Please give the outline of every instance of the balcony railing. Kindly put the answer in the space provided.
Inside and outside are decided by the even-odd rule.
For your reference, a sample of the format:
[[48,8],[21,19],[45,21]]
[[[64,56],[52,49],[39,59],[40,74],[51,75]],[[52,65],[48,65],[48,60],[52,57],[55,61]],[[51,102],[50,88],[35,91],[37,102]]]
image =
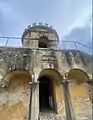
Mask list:
[[[59,41],[58,47],[60,48],[57,50],[80,50],[85,52],[91,54],[93,53],[93,46],[92,45],[90,46],[84,44],[80,42],[71,40],[62,40],[64,41]],[[21,39],[23,38],[11,37],[0,37],[0,46],[1,46],[5,47],[3,46],[8,47],[22,47]],[[26,39],[28,39],[27,37]]]

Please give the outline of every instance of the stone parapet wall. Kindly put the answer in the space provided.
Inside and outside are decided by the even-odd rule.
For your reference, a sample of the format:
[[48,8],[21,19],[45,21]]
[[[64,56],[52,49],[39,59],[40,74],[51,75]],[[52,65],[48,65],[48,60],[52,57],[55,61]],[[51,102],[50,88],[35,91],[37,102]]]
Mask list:
[[92,60],[91,56],[84,53],[80,51],[70,50],[56,51],[48,49],[33,50],[26,48],[14,48],[4,47],[0,47],[0,67],[1,65],[0,72],[1,73],[0,75],[3,76],[9,71],[18,69],[31,71],[34,67],[34,70],[35,74],[38,70],[38,74],[39,74],[41,70],[48,68],[52,68],[57,70],[62,74],[67,72],[71,69],[74,68],[78,68],[83,70],[87,72],[87,73],[91,73],[92,71]]
[[89,55],[83,52],[74,50],[65,50],[67,51],[63,50],[62,53],[62,64],[63,62],[62,67],[62,71],[65,73],[71,69],[76,68],[77,68],[81,69],[90,74],[92,73],[92,56]]
[[26,70],[31,71],[32,69],[32,63],[34,63],[30,60],[32,60],[32,53],[31,55],[32,51],[31,49],[23,48],[12,48],[4,47],[0,47],[0,74],[2,77],[3,78],[5,76],[7,72],[15,70]]

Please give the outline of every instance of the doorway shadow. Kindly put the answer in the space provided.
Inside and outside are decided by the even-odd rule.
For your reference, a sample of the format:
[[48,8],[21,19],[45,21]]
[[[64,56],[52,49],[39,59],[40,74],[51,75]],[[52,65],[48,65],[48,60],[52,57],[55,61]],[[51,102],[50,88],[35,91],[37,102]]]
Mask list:
[[54,96],[54,92],[53,81],[48,78],[47,76],[44,76],[40,78],[39,81],[39,106],[40,112],[46,112],[51,111],[55,111]]

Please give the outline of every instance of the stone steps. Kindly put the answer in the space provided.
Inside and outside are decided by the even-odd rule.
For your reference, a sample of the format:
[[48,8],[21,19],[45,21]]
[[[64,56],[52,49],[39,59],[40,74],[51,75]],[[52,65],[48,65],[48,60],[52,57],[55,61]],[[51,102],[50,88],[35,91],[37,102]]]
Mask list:
[[[66,120],[66,117],[64,116],[60,116],[56,114],[47,113],[43,113],[39,115],[39,119],[37,120]],[[91,117],[82,117],[81,119],[80,115],[76,117],[76,120],[93,120],[93,118]]]
[[56,114],[46,113],[41,114],[39,116],[39,120],[66,120],[66,118],[61,116],[59,116]]

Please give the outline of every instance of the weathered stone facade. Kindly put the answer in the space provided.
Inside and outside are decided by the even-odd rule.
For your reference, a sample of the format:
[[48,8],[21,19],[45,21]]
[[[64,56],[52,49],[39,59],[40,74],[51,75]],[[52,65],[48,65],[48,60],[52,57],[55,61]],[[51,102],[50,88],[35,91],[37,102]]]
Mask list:
[[[11,120],[41,120],[56,119],[61,120],[63,117],[63,120],[68,119],[66,120],[70,120],[66,117],[69,116],[74,119],[72,120],[88,117],[88,120],[92,117],[92,103],[90,99],[91,93],[89,97],[89,89],[92,85],[93,84],[88,84],[87,80],[90,81],[92,80],[92,66],[91,62],[92,58],[90,55],[86,55],[89,57],[86,57],[85,53],[78,50],[59,50],[58,47],[58,43],[59,39],[57,34],[55,30],[54,29],[47,26],[36,25],[27,29],[23,34],[22,39],[23,47],[18,48],[10,47],[0,47],[0,102],[0,120],[6,120],[4,119]],[[40,92],[39,90],[40,84],[39,78],[40,79],[45,76],[49,77],[49,80],[50,78],[52,82],[51,92],[52,90],[52,86],[53,88],[52,98],[54,102],[54,108],[55,114],[51,115],[51,112],[46,114],[40,113],[40,98],[39,100]],[[68,81],[69,84],[67,88],[68,89],[64,88],[64,83],[63,85],[62,80]],[[40,43],[42,47],[44,48],[38,48]],[[44,38],[43,39],[39,41],[39,40],[42,36]],[[48,114],[48,118],[44,115]],[[44,40],[46,36],[47,40]],[[43,47],[46,46],[47,44],[47,48]],[[45,41],[45,43],[41,43]],[[92,89],[90,91],[92,93]]]

